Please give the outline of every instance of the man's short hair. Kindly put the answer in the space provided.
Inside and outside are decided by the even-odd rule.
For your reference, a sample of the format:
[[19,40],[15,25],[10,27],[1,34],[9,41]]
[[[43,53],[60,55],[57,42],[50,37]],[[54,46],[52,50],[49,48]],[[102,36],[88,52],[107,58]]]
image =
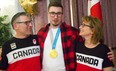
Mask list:
[[54,6],[55,7],[61,7],[63,12],[63,7],[61,3],[55,2],[51,2],[48,7],[48,12],[50,8],[50,7]]
[[18,18],[21,16],[26,16],[30,17],[32,16],[28,13],[24,12],[19,12],[17,13],[13,16],[11,22],[13,28],[13,24],[16,20]]

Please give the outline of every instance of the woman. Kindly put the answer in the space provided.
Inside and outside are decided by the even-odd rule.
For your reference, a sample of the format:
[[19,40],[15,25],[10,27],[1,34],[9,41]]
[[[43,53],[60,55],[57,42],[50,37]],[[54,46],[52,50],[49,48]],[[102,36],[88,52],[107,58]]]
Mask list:
[[91,16],[84,16],[82,19],[82,23],[80,27],[79,26],[80,31],[79,35],[83,37],[84,38],[84,42],[77,44],[76,55],[76,60],[77,64],[76,71],[112,71],[112,69],[113,63],[108,59],[107,54],[110,51],[108,47],[102,43],[100,42],[103,41],[103,34],[102,25],[99,19],[95,18]]

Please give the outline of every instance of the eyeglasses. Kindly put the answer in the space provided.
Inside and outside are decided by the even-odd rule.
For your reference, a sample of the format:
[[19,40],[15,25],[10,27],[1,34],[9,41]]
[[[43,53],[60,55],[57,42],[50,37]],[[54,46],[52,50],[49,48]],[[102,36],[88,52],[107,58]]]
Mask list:
[[49,13],[51,17],[55,17],[56,14],[58,17],[61,17],[63,13],[61,12],[56,12],[58,13],[53,12],[49,12]]
[[81,24],[82,27],[86,26],[92,28],[94,28],[92,26],[84,24]]
[[27,25],[33,22],[31,21],[33,20],[31,20],[27,21],[17,22],[15,22],[20,24],[23,23]]

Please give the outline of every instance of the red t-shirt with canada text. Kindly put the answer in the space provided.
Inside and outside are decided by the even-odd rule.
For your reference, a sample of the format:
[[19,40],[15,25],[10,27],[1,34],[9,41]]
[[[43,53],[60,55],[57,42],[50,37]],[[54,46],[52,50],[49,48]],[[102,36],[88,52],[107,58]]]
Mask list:
[[2,51],[2,58],[0,62],[0,69],[10,71],[41,71],[40,68],[41,70],[40,59],[40,47],[37,41],[37,36],[33,35],[32,35],[28,37],[23,39],[16,38],[14,37],[6,42],[5,43],[3,46]]
[[103,71],[103,68],[108,67],[112,67],[113,65],[113,63],[108,59],[107,54],[110,50],[109,49],[106,45],[102,44],[97,45],[95,48],[87,48],[83,43],[79,43],[77,44],[76,53],[76,63],[77,63],[76,67],[76,71]]

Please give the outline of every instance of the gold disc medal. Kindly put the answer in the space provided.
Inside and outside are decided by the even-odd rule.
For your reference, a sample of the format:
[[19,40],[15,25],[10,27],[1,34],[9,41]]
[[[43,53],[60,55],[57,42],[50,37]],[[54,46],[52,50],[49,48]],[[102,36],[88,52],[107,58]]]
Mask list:
[[52,58],[56,58],[58,55],[57,51],[53,49],[51,50],[50,51],[50,57]]

